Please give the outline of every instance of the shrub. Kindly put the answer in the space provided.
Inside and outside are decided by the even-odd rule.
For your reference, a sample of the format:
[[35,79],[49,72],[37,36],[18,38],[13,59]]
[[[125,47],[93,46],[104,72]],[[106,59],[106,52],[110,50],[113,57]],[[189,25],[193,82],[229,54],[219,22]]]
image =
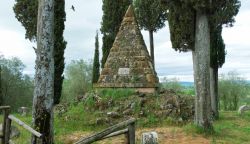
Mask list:
[[221,77],[219,81],[219,95],[221,107],[222,108],[225,110],[237,110],[238,106],[239,106],[240,100],[245,99],[246,97],[249,93],[249,85],[246,80],[242,77],[240,77],[238,73],[234,71],[233,71],[231,72],[230,72],[226,75],[221,75]]

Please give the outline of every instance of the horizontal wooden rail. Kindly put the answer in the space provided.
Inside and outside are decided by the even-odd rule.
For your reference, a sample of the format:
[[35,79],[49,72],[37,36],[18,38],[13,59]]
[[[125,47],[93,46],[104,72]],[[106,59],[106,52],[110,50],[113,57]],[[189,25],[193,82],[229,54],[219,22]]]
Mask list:
[[[89,144],[102,139],[106,136],[115,134],[112,132],[114,132],[122,128],[131,124],[135,123],[136,119],[132,118],[133,119],[130,119],[126,121],[119,123],[104,130],[98,133],[97,133],[85,138],[81,138],[80,140],[73,144]],[[114,134],[111,134],[112,133]]]
[[0,110],[9,109],[10,109],[10,106],[0,106]]
[[15,122],[24,128],[37,137],[40,138],[42,137],[42,134],[38,132],[23,122],[14,116],[13,115],[9,115],[8,118],[13,121]]
[[118,131],[112,133],[100,139],[101,140],[105,139],[116,136],[127,133],[128,132],[128,128]]

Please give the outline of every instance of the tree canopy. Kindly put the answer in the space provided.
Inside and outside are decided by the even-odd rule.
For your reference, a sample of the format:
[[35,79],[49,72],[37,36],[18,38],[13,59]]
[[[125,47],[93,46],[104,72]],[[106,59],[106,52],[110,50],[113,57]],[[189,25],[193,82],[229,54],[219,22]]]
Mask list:
[[0,56],[1,74],[1,79],[0,77],[1,88],[0,86],[1,93],[0,100],[1,105],[9,105],[12,107],[15,112],[18,108],[22,106],[30,107],[32,106],[33,88],[33,82],[31,78],[27,75],[23,74],[23,70],[25,66],[22,61],[18,58],[14,57],[10,59],[5,58],[4,56]]
[[207,12],[209,17],[210,26],[212,27],[211,31],[223,25],[232,26],[235,21],[234,17],[236,16],[239,10],[240,6],[240,1],[238,0],[213,0],[211,4],[209,0],[189,0],[185,1],[179,0],[168,0],[170,1],[166,1],[166,5],[168,8],[168,17],[170,32],[170,36],[172,44],[172,46],[175,50],[184,51],[193,50],[194,48],[195,22],[195,14],[196,10],[202,10]]
[[151,31],[155,32],[165,26],[166,16],[165,10],[163,6],[162,5],[160,0],[135,0],[133,4],[135,9],[136,19],[141,29],[148,30],[146,31]]

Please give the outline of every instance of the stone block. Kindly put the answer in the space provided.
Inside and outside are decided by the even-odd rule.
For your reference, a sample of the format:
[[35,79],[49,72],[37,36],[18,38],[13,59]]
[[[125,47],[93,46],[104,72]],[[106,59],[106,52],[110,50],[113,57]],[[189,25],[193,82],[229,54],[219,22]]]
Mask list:
[[147,133],[143,133],[142,136],[142,144],[158,144],[158,134],[155,132],[145,132]]

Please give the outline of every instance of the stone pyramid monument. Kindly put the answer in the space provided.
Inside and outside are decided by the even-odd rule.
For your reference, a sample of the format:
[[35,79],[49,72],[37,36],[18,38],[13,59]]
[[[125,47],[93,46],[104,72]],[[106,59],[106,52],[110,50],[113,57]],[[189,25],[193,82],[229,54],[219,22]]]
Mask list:
[[102,70],[98,81],[95,87],[100,88],[135,88],[139,91],[148,92],[153,92],[157,86],[159,81],[156,73],[152,65],[151,57],[150,57],[141,33],[137,24],[134,14],[133,7],[130,5],[124,17],[122,22],[118,33],[111,49],[108,57],[103,69]]

